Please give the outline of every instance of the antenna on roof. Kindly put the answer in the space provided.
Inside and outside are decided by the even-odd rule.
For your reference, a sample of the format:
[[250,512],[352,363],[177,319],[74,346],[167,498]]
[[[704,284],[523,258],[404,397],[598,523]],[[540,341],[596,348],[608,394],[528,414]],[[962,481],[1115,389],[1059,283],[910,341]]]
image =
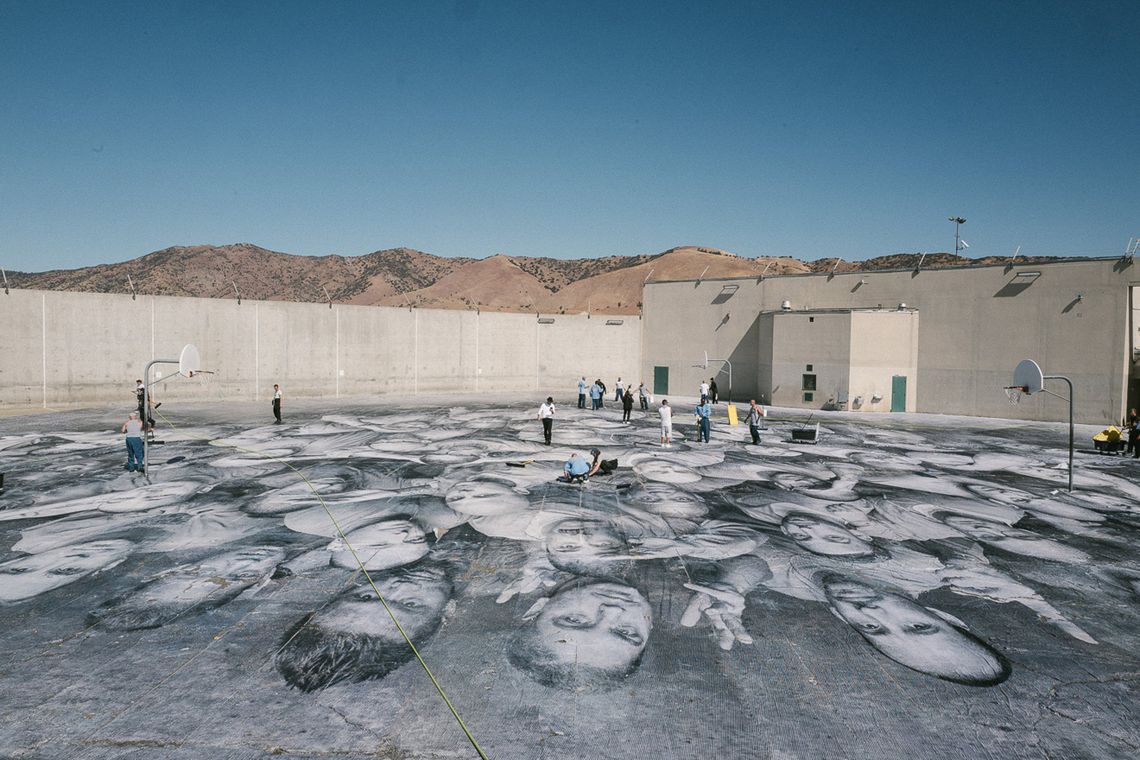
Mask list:
[[1133,260],[1134,257],[1140,247],[1140,237],[1135,238],[1130,238],[1124,254],[1122,258],[1129,261]]
[[915,273],[918,273],[921,269],[922,264],[927,253],[925,252],[921,252],[920,257],[915,267]]
[[698,275],[697,281],[698,285],[701,282],[704,275],[707,272],[711,265],[705,267],[705,268],[699,276]]
[[651,268],[645,279],[644,278],[643,283],[644,285],[648,281],[652,274],[655,268]]
[[1006,268],[1007,271],[1013,268],[1015,260],[1018,258],[1021,246],[1019,245],[1016,249],[1013,255],[1007,263]]
[[240,307],[241,304],[241,295],[239,291],[235,281],[231,278],[231,283],[234,291],[237,297],[237,302]]
[[773,262],[771,258],[767,263],[764,269],[760,274],[758,279],[761,281],[763,280],[768,270],[772,266]]
[[127,274],[128,284],[130,288],[132,295],[132,300],[136,300],[136,290],[133,284],[133,280],[129,274]]
[[7,278],[5,270],[2,268],[0,268],[0,274],[3,278],[4,288],[4,292],[6,295],[9,294],[9,287]]
[[323,290],[330,309],[332,309],[333,305],[331,297],[326,287],[322,285],[322,290]]

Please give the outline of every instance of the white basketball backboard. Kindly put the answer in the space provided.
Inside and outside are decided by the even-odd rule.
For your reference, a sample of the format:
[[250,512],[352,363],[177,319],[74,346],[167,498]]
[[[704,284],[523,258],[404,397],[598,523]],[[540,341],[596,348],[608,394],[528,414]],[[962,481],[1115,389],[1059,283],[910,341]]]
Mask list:
[[199,353],[197,348],[191,344],[186,344],[182,350],[179,359],[179,374],[185,377],[191,377],[201,369],[201,362]]
[[1013,376],[1013,385],[1024,388],[1024,392],[1031,395],[1041,391],[1044,384],[1043,370],[1034,360],[1026,359],[1020,362],[1015,369]]

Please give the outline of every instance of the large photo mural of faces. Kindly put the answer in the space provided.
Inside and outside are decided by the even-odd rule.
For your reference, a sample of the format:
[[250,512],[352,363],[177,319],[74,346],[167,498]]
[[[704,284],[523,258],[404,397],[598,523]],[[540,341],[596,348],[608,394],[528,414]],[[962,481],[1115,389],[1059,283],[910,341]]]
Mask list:
[[282,425],[248,407],[163,409],[146,476],[128,471],[119,412],[91,411],[5,419],[0,431],[0,625],[5,633],[0,659],[0,755],[7,757],[492,757],[499,758],[1136,757],[1140,736],[1140,474],[1134,459],[1078,452],[1074,491],[1067,491],[1065,436],[1056,426],[954,418],[843,414],[825,415],[815,444],[791,441],[804,419],[772,409],[757,445],[715,405],[709,442],[702,442],[692,404],[672,400],[673,435],[665,447],[656,403],[627,416],[619,404],[586,410],[557,400],[549,446],[534,404],[470,398],[409,403],[297,403]]

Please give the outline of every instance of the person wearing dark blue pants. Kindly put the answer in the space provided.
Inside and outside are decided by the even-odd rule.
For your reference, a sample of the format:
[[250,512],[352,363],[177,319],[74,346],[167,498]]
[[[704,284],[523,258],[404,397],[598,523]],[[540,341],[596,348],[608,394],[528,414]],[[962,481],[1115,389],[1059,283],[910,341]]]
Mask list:
[[711,430],[711,408],[706,397],[699,406],[697,406],[695,412],[698,419],[699,429],[699,440],[708,444]]

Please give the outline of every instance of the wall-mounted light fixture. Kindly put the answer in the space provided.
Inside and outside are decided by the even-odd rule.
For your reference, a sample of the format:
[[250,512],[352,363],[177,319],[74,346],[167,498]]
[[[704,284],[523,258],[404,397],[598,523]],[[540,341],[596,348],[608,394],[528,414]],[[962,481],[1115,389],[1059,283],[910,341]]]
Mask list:
[[734,284],[731,284],[722,286],[721,295],[731,295],[736,292],[739,288],[739,286]]
[[536,321],[540,324],[552,324],[555,322],[555,318],[551,317],[539,317]]
[[615,326],[624,324],[624,320],[620,319],[609,319],[605,321],[605,325],[610,326]]
[[1041,271],[1019,271],[1014,276],[1015,281],[1022,284],[1027,284],[1031,283],[1041,276]]

